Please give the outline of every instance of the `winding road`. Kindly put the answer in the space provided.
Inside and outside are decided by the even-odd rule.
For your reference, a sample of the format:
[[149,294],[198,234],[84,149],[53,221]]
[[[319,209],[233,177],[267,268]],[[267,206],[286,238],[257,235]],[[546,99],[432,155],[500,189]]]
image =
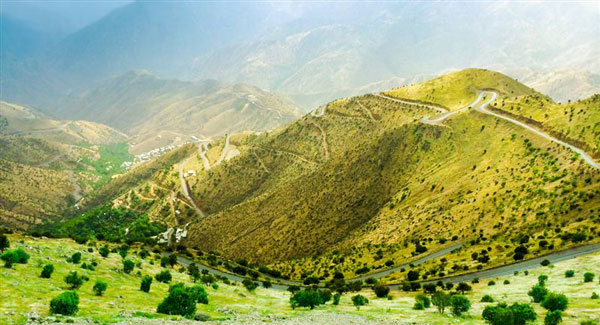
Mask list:
[[183,173],[184,165],[193,157],[189,157],[185,159],[180,163],[180,168],[179,173],[181,185],[182,192],[186,199],[190,201],[190,203],[195,211],[201,218],[205,218],[205,215],[201,209],[199,209],[192,198],[189,193],[189,190],[187,182],[185,181],[184,172]]

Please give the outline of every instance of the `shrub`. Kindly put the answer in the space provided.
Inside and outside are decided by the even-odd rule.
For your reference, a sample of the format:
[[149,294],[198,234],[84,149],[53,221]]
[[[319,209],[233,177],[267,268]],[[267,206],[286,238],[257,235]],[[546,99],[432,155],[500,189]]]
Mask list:
[[464,294],[464,292],[473,290],[472,289],[472,287],[466,283],[464,282],[460,282],[457,287],[457,291],[459,291]]
[[353,304],[357,309],[358,310],[361,308],[359,307],[365,305],[369,302],[367,298],[359,294],[354,296],[351,299],[353,303]]
[[450,299],[450,303],[453,315],[459,316],[466,312],[470,309],[471,305],[471,304],[468,298],[467,298],[463,295],[453,295]]
[[211,285],[211,287],[215,290],[217,290],[219,287],[219,285],[215,282],[214,281]]
[[71,257],[71,262],[74,264],[78,264],[81,260],[81,253],[79,252],[74,253]]
[[10,242],[6,235],[2,233],[0,233],[0,252],[2,252],[6,249],[10,247]]
[[419,279],[419,272],[417,271],[411,270],[407,273],[407,277],[408,281],[415,281]]
[[11,268],[14,263],[26,264],[29,261],[27,260],[31,257],[21,248],[19,248],[15,250],[10,250],[4,251],[4,252],[0,257],[4,262],[5,260],[5,267],[7,268]]
[[568,299],[564,294],[548,293],[544,299],[541,304],[541,306],[550,311],[554,311],[559,310],[564,311],[567,307],[568,303]]
[[74,315],[78,310],[79,297],[75,291],[66,291],[51,300],[50,305],[50,312],[53,314],[70,315]]
[[294,293],[300,290],[300,288],[298,286],[294,285],[290,286],[287,288],[287,292],[288,291],[292,293]]
[[510,284],[510,281],[508,280],[504,280],[503,284],[506,285]]
[[444,313],[446,306],[447,308],[450,304],[450,296],[444,292],[440,291],[438,291],[432,295],[431,301],[433,305],[435,305],[440,313]]
[[192,280],[194,283],[198,281],[200,279],[201,275],[201,274],[198,268],[195,263],[192,263],[188,266],[187,271],[188,273],[192,279]]
[[308,307],[312,310],[315,306],[320,305],[325,303],[322,295],[318,290],[312,289],[305,289],[295,292],[290,298],[290,303],[292,308],[294,309],[297,307]]
[[248,279],[244,279],[242,282],[242,283],[247,290],[251,292],[255,290],[258,286],[259,285],[255,282]]
[[488,282],[488,286],[494,286],[496,284],[495,281],[491,280]]
[[83,278],[79,276],[77,272],[75,271],[71,271],[65,278],[65,282],[71,286],[70,288],[73,289],[78,289],[83,283]]
[[160,274],[155,275],[155,279],[160,282],[167,283],[168,283],[172,280],[172,276],[169,270],[164,270],[159,273]]
[[339,305],[339,303],[341,298],[341,294],[338,292],[336,292],[333,296],[333,305]]
[[43,268],[41,273],[41,277],[44,278],[50,278],[52,274],[54,271],[54,266],[51,264],[46,264]]
[[[415,302],[414,309],[418,309],[417,310],[429,308],[431,305],[431,301],[428,296],[422,294],[415,296]],[[424,308],[419,308],[422,306]]]
[[567,270],[565,273],[565,277],[568,278],[570,278],[574,276],[575,272],[572,270]]
[[13,251],[17,254],[17,259],[16,263],[23,264],[27,264],[28,261],[30,257],[30,255],[25,252],[22,248],[19,248]]
[[481,300],[481,302],[487,303],[491,303],[495,301],[494,300],[490,295],[484,295]]
[[143,277],[142,277],[141,281],[140,290],[144,292],[149,292],[152,282],[153,278],[147,275]]
[[482,315],[483,319],[493,325],[524,325],[528,322],[537,320],[537,316],[534,310],[530,305],[515,303],[509,307],[504,302],[495,306],[486,306],[483,311]]
[[200,285],[195,285],[189,289],[192,295],[192,296],[197,303],[206,304],[208,304],[208,295],[205,289]]
[[595,276],[595,274],[590,272],[586,272],[584,275],[584,282],[592,282]]
[[192,317],[196,310],[196,301],[191,291],[187,289],[182,286],[175,285],[169,289],[169,293],[167,297],[158,305],[157,310],[158,313],[166,314],[171,315],[180,315],[188,317]]
[[94,291],[96,296],[102,296],[104,292],[107,288],[107,283],[103,281],[99,280],[97,280],[93,287],[93,291]]
[[540,275],[538,278],[538,284],[542,286],[544,286],[547,280],[548,280],[548,276],[546,275]]
[[318,284],[320,282],[319,279],[313,276],[309,276],[304,280],[303,284],[306,285]]
[[374,293],[375,291],[376,296],[380,298],[387,297],[390,291],[390,289],[388,286],[381,284],[377,284],[373,287]]
[[128,274],[133,270],[135,265],[133,261],[126,259],[128,260],[123,260],[123,271],[127,274]]
[[272,287],[272,283],[268,280],[264,280],[262,283],[263,287],[266,288],[270,288]]
[[534,286],[533,286],[531,290],[527,294],[532,297],[532,298],[535,303],[539,303],[542,302],[548,293],[548,291],[545,287],[545,286],[539,284]]
[[101,256],[105,258],[108,256],[110,251],[108,247],[106,245],[102,247],[98,250]]
[[433,293],[437,291],[437,287],[436,284],[430,283],[429,284],[425,284],[422,286],[424,291],[428,293]]
[[172,254],[168,256],[168,262],[171,267],[172,267],[177,264],[177,256],[174,254]]
[[558,324],[562,322],[562,313],[560,310],[557,310],[553,311],[549,311],[546,315],[544,322],[545,325],[554,325]]
[[547,266],[551,264],[549,260],[548,259],[544,259],[540,264],[543,266]]

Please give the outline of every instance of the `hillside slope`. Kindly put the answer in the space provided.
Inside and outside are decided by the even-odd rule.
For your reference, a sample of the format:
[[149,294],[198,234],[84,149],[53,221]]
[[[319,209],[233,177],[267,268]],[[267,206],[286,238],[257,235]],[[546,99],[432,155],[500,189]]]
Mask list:
[[[278,130],[239,138],[236,145],[241,154],[204,172],[198,155],[198,175],[187,177],[196,204],[209,216],[201,218],[182,205],[179,224],[189,223],[189,244],[220,252],[229,257],[269,262],[305,257],[318,253],[366,247],[369,255],[376,256],[377,247],[396,247],[416,240],[427,239],[430,249],[441,245],[453,236],[462,240],[493,236],[495,242],[510,241],[520,236],[541,231],[551,225],[566,225],[571,230],[589,233],[599,204],[594,198],[598,193],[600,173],[580,160],[574,159],[571,151],[512,123],[473,111],[460,113],[438,125],[422,124],[420,118],[437,114],[435,110],[419,105],[404,104],[371,94],[332,102],[322,109]],[[410,87],[417,100],[435,101],[454,108],[470,101],[478,89],[497,88],[502,98],[535,93],[525,86],[495,72],[471,69],[439,78],[462,81],[446,85],[435,80]],[[165,204],[164,196],[143,194],[145,207],[153,211],[161,211],[157,207]],[[173,168],[160,182],[177,184],[177,169]],[[355,256],[347,267],[356,269],[363,263]],[[152,193],[151,187],[135,189],[140,193]],[[375,262],[384,265],[381,255]]]

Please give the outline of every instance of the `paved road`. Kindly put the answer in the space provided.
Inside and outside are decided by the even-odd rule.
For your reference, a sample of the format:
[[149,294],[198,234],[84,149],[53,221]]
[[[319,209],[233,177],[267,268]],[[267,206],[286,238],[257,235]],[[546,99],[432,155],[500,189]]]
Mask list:
[[[521,272],[522,271],[539,267],[541,262],[546,259],[550,261],[553,264],[562,261],[571,259],[588,254],[600,251],[600,243],[596,243],[573,248],[548,254],[546,255],[523,261],[511,264],[461,275],[447,277],[442,279],[438,279],[429,281],[422,281],[421,284],[434,283],[440,281],[453,283],[468,282],[474,279],[481,279],[490,278],[514,274],[515,271]],[[395,284],[390,286],[396,289],[402,286],[399,284]]]
[[200,143],[198,144],[199,154],[203,161],[204,167],[204,168],[206,171],[210,169],[210,163],[206,155],[206,153],[208,150],[207,142],[203,142],[205,143]]
[[[443,113],[440,115],[434,118],[429,119],[431,118],[426,117],[422,118],[421,122],[423,123],[435,125],[435,124],[439,124],[441,123],[449,117],[460,112],[467,110],[473,107],[479,103],[483,98],[485,94],[482,92],[480,92],[475,100],[470,104],[466,106],[456,110]],[[492,99],[488,101],[488,103],[494,100]]]
[[600,166],[582,149],[570,144],[553,137],[552,136],[525,123],[509,117],[493,112],[487,109],[487,105],[497,98],[498,94],[492,91],[480,91],[480,94],[489,95],[492,97],[487,101],[476,109],[477,111],[503,119],[512,123],[520,126],[536,134],[560,145],[566,147],[580,155],[584,160],[587,163],[592,167],[596,169],[600,170]]
[[183,173],[184,165],[193,157],[189,157],[185,159],[180,163],[180,169],[179,173],[182,192],[185,197],[189,200],[196,213],[202,218],[206,217],[202,210],[198,208],[191,196],[190,197],[188,186],[184,176],[184,171]]
[[226,137],[224,146],[220,156],[213,166],[219,165],[224,160],[229,149],[230,137],[229,133]]
[[436,110],[441,113],[445,113],[449,111],[448,110],[439,106],[428,104],[420,103],[418,102],[401,99],[391,97],[378,93],[372,93],[372,95],[382,98],[390,100],[398,103],[410,105],[415,105],[419,106],[426,107]]

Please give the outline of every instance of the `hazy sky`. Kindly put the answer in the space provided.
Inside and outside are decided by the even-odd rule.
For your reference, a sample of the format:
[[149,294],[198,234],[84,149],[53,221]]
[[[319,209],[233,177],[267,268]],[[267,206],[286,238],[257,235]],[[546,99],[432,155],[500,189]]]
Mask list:
[[132,0],[27,0],[1,0],[0,10],[2,14],[6,14],[15,18],[25,21],[31,26],[39,30],[52,34],[64,35],[75,31],[99,19],[114,9],[132,2]]

